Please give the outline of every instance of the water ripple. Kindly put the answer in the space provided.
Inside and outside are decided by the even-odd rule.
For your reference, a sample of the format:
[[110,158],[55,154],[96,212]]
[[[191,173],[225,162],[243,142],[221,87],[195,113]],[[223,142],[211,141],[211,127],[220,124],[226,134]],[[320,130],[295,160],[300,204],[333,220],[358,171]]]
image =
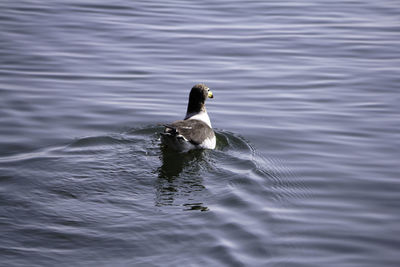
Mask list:
[[[2,1],[0,19],[0,234],[0,255],[4,266],[98,265],[111,266],[120,265],[301,266],[398,266],[398,253],[399,151],[398,86],[400,79],[398,2],[390,0],[374,1],[324,1],[304,0],[292,2],[272,1],[210,1],[192,2],[172,0],[162,2],[88,1],[65,0],[48,2],[24,1]],[[206,104],[218,138],[217,148],[212,151],[195,151],[184,155],[165,150],[159,140],[160,125],[184,117],[188,91],[197,82],[204,82],[214,90],[215,98]]]

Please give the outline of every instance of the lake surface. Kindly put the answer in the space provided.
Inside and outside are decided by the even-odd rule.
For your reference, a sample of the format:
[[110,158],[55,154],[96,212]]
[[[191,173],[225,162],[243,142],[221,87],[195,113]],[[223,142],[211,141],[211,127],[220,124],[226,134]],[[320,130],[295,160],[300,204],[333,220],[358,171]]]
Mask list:
[[[77,1],[6,1],[0,4],[0,266],[400,266],[400,260],[400,91],[400,2],[396,0],[315,1]],[[189,89],[198,82],[207,83],[216,97],[206,103],[217,136],[217,149],[177,154],[160,146],[161,125],[184,117]]]

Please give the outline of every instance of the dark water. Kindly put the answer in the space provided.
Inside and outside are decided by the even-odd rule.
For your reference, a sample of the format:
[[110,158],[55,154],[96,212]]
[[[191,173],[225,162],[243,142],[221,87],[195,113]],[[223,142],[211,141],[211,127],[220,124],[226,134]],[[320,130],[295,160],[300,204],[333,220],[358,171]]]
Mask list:
[[[400,114],[400,1],[245,1],[65,1],[0,1],[0,266],[400,266]],[[208,110],[217,134],[217,150],[177,154],[161,148],[159,139],[160,125],[184,117],[189,89],[197,82],[206,82],[216,97],[208,102]]]

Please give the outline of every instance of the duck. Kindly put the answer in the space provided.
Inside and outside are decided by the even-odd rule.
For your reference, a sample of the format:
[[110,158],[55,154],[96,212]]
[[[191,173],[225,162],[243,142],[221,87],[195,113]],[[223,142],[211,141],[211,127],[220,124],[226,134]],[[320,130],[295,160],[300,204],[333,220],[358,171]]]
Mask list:
[[209,87],[202,83],[192,86],[189,96],[186,114],[183,120],[178,120],[169,124],[164,124],[164,132],[161,133],[161,141],[163,145],[179,152],[185,152],[196,149],[215,149],[216,145],[216,137],[212,127],[210,119],[206,109],[205,103],[208,98],[215,98]]

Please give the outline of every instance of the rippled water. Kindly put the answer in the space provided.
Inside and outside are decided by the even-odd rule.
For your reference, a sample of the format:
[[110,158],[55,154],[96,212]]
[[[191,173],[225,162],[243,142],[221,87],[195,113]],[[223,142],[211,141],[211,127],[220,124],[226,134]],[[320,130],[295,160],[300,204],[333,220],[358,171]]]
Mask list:
[[[400,221],[400,119],[399,115],[400,53],[400,5],[398,1],[245,1],[163,1],[2,1],[0,19],[0,260],[2,266],[363,266],[399,266]],[[182,118],[186,110],[187,96],[191,87],[197,82],[205,82],[213,91],[215,98],[208,101],[208,110],[217,135],[217,149],[177,154],[161,147],[159,139],[160,125]]]

